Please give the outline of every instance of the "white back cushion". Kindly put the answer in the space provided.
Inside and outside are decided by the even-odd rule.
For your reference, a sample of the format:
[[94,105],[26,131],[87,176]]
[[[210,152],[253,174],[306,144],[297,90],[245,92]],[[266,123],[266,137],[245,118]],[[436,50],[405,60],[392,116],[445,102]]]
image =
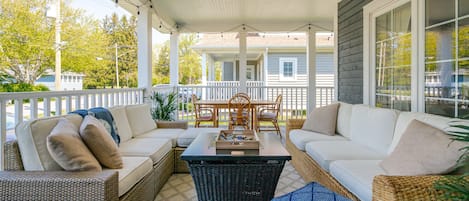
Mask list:
[[156,128],[156,124],[151,115],[150,106],[149,104],[140,104],[138,105],[132,105],[126,106],[126,110],[127,116],[133,136],[137,136],[143,134]]
[[132,137],[132,131],[127,117],[126,110],[125,106],[116,106],[114,107],[109,108],[109,109],[113,117],[117,127],[117,131],[120,137],[121,142],[125,142],[131,139]]
[[352,112],[352,104],[345,103],[343,102],[339,102],[340,105],[339,106],[337,119],[337,123],[336,132],[341,135],[349,139],[351,138],[350,131],[350,123]]
[[[451,120],[455,120],[456,119],[441,116],[424,113],[416,112],[401,112],[397,120],[393,139],[391,145],[388,150],[388,155],[394,150],[402,136],[402,135],[405,131],[412,120],[415,119],[430,125],[443,131],[447,129],[449,125],[448,124]],[[469,125],[469,121],[465,120],[462,120],[458,119],[458,121],[466,122],[464,123],[468,125]]]
[[82,116],[75,114],[69,114],[71,115],[58,116],[52,117],[42,118],[20,123],[16,128],[15,132],[16,134],[24,168],[27,171],[57,171],[63,169],[55,161],[49,153],[47,146],[47,136],[49,136],[53,128],[57,125],[58,121],[62,118],[66,118],[73,124],[74,124],[78,133],[78,129],[82,121]]
[[394,129],[399,112],[395,110],[380,108],[372,108],[368,106],[364,105],[354,105],[352,109],[351,124],[351,140],[368,147],[378,152],[383,154],[387,153],[393,139]]

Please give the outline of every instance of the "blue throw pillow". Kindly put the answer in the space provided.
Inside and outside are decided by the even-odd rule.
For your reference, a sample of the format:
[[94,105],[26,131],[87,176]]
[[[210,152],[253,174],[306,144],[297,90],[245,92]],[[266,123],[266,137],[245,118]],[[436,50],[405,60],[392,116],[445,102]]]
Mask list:
[[272,201],[352,201],[349,199],[344,197],[333,192],[318,183],[312,182],[299,189],[289,193],[276,198],[272,199]]
[[96,107],[88,110],[80,109],[69,113],[80,114],[83,118],[87,115],[91,115],[100,120],[115,142],[118,146],[120,143],[120,136],[119,136],[116,124],[112,115],[108,109],[101,107]]

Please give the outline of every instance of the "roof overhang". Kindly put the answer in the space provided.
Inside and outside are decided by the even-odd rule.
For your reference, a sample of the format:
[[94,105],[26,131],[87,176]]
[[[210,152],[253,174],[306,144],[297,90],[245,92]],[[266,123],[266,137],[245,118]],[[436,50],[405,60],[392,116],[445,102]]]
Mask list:
[[282,32],[307,31],[309,26],[316,31],[333,31],[333,19],[337,9],[337,1],[331,0],[221,0],[128,0],[121,0],[117,3],[125,9],[134,15],[137,15],[138,9],[152,6],[152,24],[154,28],[161,32],[166,33],[173,31],[186,32],[199,32],[203,33],[214,32],[231,32],[241,30],[243,23],[248,31],[265,32]]

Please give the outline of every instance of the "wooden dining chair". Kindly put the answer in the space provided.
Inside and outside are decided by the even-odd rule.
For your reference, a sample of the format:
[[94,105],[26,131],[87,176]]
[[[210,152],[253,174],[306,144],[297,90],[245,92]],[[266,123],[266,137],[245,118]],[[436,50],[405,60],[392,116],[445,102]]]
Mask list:
[[244,128],[244,129],[249,130],[250,129],[250,125],[251,103],[249,97],[246,96],[242,94],[236,94],[230,99],[228,103],[229,119],[229,129],[231,130],[235,128],[233,127],[240,126]]
[[217,127],[216,121],[217,121],[215,110],[213,107],[196,104],[197,99],[198,100],[196,95],[194,94],[192,94],[191,100],[193,104],[194,108],[195,116],[195,127],[198,128],[202,122],[210,122],[212,123],[211,127]]
[[[278,118],[283,97],[282,94],[279,94],[276,99],[274,106],[259,108],[259,112],[257,114],[256,122],[257,132],[264,131],[276,131],[280,138],[282,137],[281,134],[280,128],[278,124]],[[262,128],[261,129],[260,122],[270,122],[273,124],[274,128],[270,127],[266,127]]]

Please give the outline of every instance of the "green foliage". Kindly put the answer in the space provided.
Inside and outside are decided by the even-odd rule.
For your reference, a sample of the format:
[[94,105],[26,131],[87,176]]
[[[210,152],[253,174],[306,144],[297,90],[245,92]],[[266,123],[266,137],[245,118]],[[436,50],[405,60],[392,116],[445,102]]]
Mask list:
[[170,80],[169,78],[169,74],[170,66],[169,68],[170,63],[169,58],[170,51],[169,50],[169,44],[170,43],[166,42],[159,48],[154,48],[156,49],[154,50],[159,49],[158,56],[154,58],[158,58],[153,62],[153,70],[154,74],[153,79],[154,77],[153,83],[154,85],[161,84],[169,84]]
[[46,86],[42,85],[36,85],[36,86],[26,83],[11,83],[9,84],[4,84],[0,85],[0,92],[21,92],[40,91],[49,91],[49,90]]
[[157,92],[153,92],[153,94],[149,97],[152,102],[152,107],[151,111],[152,117],[154,120],[158,120],[173,121],[175,116],[175,112],[177,108],[176,105],[177,97],[177,93],[173,92],[166,95],[162,93]]
[[[435,182],[434,185],[435,189],[443,191],[444,193],[441,198],[445,200],[469,200],[469,173],[466,173],[462,175],[455,175],[447,176]],[[452,137],[450,138],[455,141],[465,142],[467,146],[466,146],[459,150],[463,152],[458,161],[458,167],[463,168],[469,167],[469,126],[464,125],[459,121],[453,121],[449,123],[450,128],[448,132]]]

